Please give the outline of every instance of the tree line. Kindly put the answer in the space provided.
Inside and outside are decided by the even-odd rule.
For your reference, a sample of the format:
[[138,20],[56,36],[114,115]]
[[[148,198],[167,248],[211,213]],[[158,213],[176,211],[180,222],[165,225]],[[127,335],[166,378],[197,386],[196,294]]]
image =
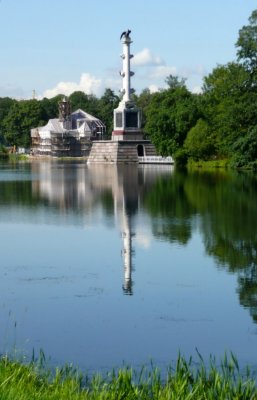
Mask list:
[[[142,110],[142,116],[143,128],[146,135],[156,146],[158,153],[165,155],[173,155],[177,163],[184,164],[190,159],[197,160],[229,160],[230,164],[236,167],[248,167],[257,168],[257,9],[250,16],[248,25],[243,26],[239,31],[238,39],[235,45],[237,49],[237,59],[223,65],[217,65],[209,75],[204,78],[202,94],[192,94],[186,86],[186,80],[171,75],[166,78],[167,89],[162,89],[156,93],[152,93],[146,88],[138,95],[133,95],[137,104]],[[58,117],[58,103],[63,96],[59,95],[51,99],[44,98],[40,100],[23,100],[19,101],[9,98],[0,98],[0,143],[27,147],[30,143],[30,128],[44,125],[51,118]],[[104,95],[100,98],[80,92],[75,92],[69,96],[73,112],[79,107],[102,120],[106,126],[109,138],[113,128],[113,110],[119,104],[119,97],[110,89],[106,89]]]
[[[29,147],[30,143],[30,129],[36,127],[45,125],[49,119],[58,117],[58,104],[64,95],[58,95],[50,99],[44,98],[41,100],[32,99],[19,101],[8,97],[0,98],[0,144],[5,145],[11,145]],[[106,89],[102,97],[98,99],[96,96],[79,91],[72,93],[68,98],[71,103],[71,107],[73,111],[80,108],[102,120],[105,124],[107,129],[107,134],[111,134],[112,127],[113,109],[117,107],[119,102],[119,97],[110,89]]]

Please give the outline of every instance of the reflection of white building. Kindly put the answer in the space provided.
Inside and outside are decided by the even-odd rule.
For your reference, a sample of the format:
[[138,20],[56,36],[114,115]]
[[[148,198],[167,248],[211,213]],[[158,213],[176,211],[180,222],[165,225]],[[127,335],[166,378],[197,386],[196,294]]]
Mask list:
[[88,155],[91,148],[91,140],[101,139],[105,132],[105,127],[102,121],[80,109],[79,109],[72,113],[69,101],[64,98],[59,104],[59,118],[50,119],[45,126],[35,128],[31,130],[32,148],[32,152],[36,155],[67,156],[84,156]]
[[59,212],[68,214],[70,209],[81,209],[81,223],[83,220],[83,213],[90,214],[90,209],[94,208],[95,196],[92,190],[92,184],[87,173],[88,172],[83,163],[77,165],[76,167],[69,168],[69,164],[60,164],[59,161],[39,161],[41,162],[32,163],[32,171],[35,176],[39,176],[39,180],[32,180],[32,190],[35,195],[39,195],[41,199],[47,200],[50,204],[55,205]]

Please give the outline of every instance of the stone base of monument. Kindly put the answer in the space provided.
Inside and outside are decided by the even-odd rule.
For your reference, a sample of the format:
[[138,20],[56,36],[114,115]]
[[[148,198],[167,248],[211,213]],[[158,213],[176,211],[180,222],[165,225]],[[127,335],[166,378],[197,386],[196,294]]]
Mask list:
[[108,163],[106,164],[131,163],[139,163],[139,157],[146,156],[156,156],[156,151],[154,145],[150,141],[146,140],[129,140],[113,141],[94,141],[91,149],[87,163],[90,164],[101,164]]

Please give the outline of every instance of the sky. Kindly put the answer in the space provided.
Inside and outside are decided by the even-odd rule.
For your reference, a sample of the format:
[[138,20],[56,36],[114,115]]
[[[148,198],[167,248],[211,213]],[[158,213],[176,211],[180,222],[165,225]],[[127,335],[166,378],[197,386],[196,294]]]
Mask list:
[[239,30],[248,23],[248,19],[253,10],[257,8],[256,0],[126,0],[0,0],[0,97],[7,96],[20,99],[32,98],[34,93],[38,99],[45,97],[50,98],[60,93],[68,95],[77,90],[100,97],[106,88],[111,88],[117,95],[122,84],[119,72],[122,68],[121,58],[122,46],[120,35],[124,30],[131,29],[131,53],[135,55],[131,62],[131,68],[135,73],[132,79],[132,86],[139,95],[143,89],[148,88],[153,92],[166,86],[165,80],[170,74],[185,78],[188,88],[193,92],[200,92],[204,79],[218,65],[223,65],[236,59],[236,43]]

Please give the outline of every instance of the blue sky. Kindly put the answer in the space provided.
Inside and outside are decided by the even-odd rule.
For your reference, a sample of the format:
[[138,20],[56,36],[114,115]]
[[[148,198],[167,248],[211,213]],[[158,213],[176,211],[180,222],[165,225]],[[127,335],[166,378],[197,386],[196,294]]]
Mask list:
[[248,19],[252,11],[257,8],[256,0],[217,0],[213,1],[203,0],[130,0],[126,1],[108,0],[0,0],[0,97],[31,98],[34,89],[39,99],[43,96],[51,97],[59,93],[69,94],[75,90],[81,90],[101,96],[105,88],[109,87],[117,93],[121,85],[120,71],[122,46],[119,38],[122,31],[131,29],[132,46],[130,51],[135,55],[132,68],[136,75],[132,78],[132,85],[138,94],[147,86],[153,90],[165,86],[165,78],[170,74],[186,77],[189,90],[198,91],[202,84],[202,78],[212,71],[217,64],[224,64],[237,58],[235,45],[240,27],[249,23]]

